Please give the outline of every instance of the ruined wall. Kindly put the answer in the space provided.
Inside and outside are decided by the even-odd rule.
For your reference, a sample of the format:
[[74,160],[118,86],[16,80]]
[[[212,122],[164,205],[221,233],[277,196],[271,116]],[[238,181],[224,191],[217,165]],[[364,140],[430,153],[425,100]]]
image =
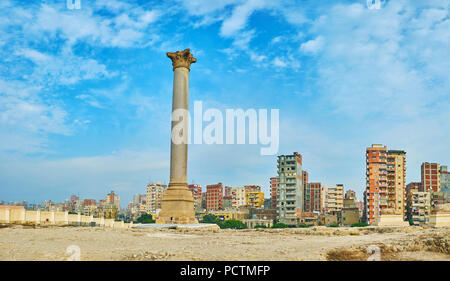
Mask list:
[[122,221],[115,222],[113,219],[95,218],[92,216],[84,216],[77,214],[68,214],[68,212],[50,212],[26,210],[23,208],[18,208],[15,206],[3,206],[0,209],[0,223],[29,224],[56,225],[65,225],[88,226],[94,226],[92,223],[96,226],[107,227],[118,229],[125,229],[130,228],[134,225],[131,223],[125,223]]

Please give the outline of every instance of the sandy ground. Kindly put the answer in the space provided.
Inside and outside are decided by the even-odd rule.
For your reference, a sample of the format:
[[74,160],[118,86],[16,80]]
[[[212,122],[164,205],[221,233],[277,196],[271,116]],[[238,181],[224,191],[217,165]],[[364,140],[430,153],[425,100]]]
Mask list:
[[[317,227],[305,229],[226,230],[184,229],[139,229],[121,230],[93,227],[60,227],[2,226],[0,230],[0,260],[52,260],[57,261],[74,259],[87,260],[220,260],[228,261],[233,260],[364,260],[371,257],[383,260],[450,260],[450,228],[423,228],[419,227],[393,228],[370,227],[362,228],[337,228]],[[372,252],[366,253],[370,245],[376,249]]]

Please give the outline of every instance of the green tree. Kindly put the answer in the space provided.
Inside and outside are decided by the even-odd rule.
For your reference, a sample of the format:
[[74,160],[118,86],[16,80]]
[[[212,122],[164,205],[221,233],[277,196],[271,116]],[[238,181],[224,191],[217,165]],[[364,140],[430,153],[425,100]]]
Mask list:
[[297,226],[300,228],[307,228],[311,226],[312,225],[300,224]]
[[255,229],[260,228],[267,228],[267,226],[263,225],[255,225],[254,229],[255,227]]
[[218,221],[217,222],[217,217],[215,215],[211,214],[206,214],[208,215],[203,216],[202,221],[202,223],[217,223]]
[[142,224],[149,223],[155,223],[155,219],[154,221],[151,214],[143,214],[137,219],[137,223],[144,223]]
[[350,226],[352,227],[364,227],[369,226],[369,224],[362,222],[357,222],[359,223],[355,223]]
[[238,220],[226,220],[223,222],[219,222],[217,223],[221,229],[244,229],[248,227],[242,222]]
[[273,224],[272,227],[273,228],[288,228],[289,226],[287,224],[278,222],[278,223]]

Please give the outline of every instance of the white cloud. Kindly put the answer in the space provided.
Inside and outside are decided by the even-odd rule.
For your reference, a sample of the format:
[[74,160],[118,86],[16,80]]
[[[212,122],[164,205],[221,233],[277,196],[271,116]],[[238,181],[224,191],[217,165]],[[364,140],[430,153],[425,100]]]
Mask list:
[[108,72],[105,65],[99,63],[93,59],[85,59],[75,56],[70,53],[64,53],[59,56],[56,56],[39,52],[39,51],[26,48],[16,52],[16,56],[21,56],[30,60],[36,65],[33,69],[31,82],[38,83],[45,85],[59,84],[66,85],[75,84],[81,80],[96,79],[106,77],[112,77],[117,74]]
[[46,150],[49,134],[58,134],[67,135],[71,134],[71,130],[70,126],[66,125],[67,119],[67,113],[59,106],[54,104],[46,103],[39,97],[40,87],[28,86],[21,82],[13,82],[0,80],[0,133],[2,141],[0,143],[0,151],[9,151],[36,152]]
[[[382,117],[401,118],[409,118],[423,114],[428,114],[427,105],[443,98],[442,91],[448,88],[449,61],[444,59],[439,60],[447,49],[446,45],[438,42],[447,36],[448,31],[439,27],[446,22],[442,21],[442,12],[431,27],[426,33],[414,27],[423,25],[419,22],[424,21],[424,26],[429,26],[430,17],[423,17],[409,1],[391,1],[381,10],[368,10],[362,4],[336,5],[315,21],[310,32],[316,39],[304,43],[301,48],[302,51],[313,53],[317,56],[317,62],[309,68],[319,75],[316,91],[322,93],[323,101],[334,106],[336,112],[360,117],[383,113]],[[430,79],[441,82],[430,84]]]
[[37,36],[43,32],[48,32],[53,36],[61,36],[69,42],[69,44],[73,44],[80,40],[85,40],[94,44],[116,47],[143,47],[147,42],[155,39],[155,35],[145,32],[149,25],[157,21],[162,16],[161,11],[153,10],[145,10],[139,7],[133,8],[123,2],[114,1],[112,5],[107,4],[94,6],[96,8],[106,8],[116,13],[111,19],[98,15],[96,10],[87,6],[75,13],[66,9],[59,9],[44,3],[36,13],[36,20],[34,24],[24,24],[30,32],[32,32]]
[[281,8],[282,13],[287,21],[291,24],[296,25],[301,25],[305,23],[309,22],[309,19],[305,16],[304,11],[301,10],[301,7],[297,7],[293,6],[295,7],[285,7]]
[[271,41],[271,44],[275,44],[281,42],[283,40],[283,36],[278,36],[274,37]]
[[316,37],[318,38],[313,39],[301,44],[300,49],[302,51],[306,53],[315,54],[321,51],[322,48],[324,44],[324,38],[321,36]]
[[191,15],[198,16],[207,15],[218,11],[222,11],[225,7],[239,3],[243,3],[243,0],[224,0],[220,1],[200,0],[190,0],[192,1],[177,0]]
[[251,60],[252,60],[259,63],[259,62],[263,62],[262,61],[267,59],[268,58],[264,55],[256,54],[255,52],[251,51],[250,52],[249,51],[250,55]]
[[288,64],[284,61],[277,57],[276,57],[273,62],[273,65],[279,67],[283,67],[281,68],[287,67]]
[[84,101],[88,104],[94,107],[103,109],[104,107],[96,98],[90,95],[85,94],[81,94],[74,97],[76,98]]

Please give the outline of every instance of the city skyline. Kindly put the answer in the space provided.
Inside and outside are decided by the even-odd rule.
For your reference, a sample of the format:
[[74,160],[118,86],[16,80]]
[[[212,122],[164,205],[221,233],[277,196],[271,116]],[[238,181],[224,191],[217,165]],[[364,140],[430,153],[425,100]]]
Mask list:
[[[20,200],[2,200],[0,197],[0,202],[7,203],[26,202],[33,205],[45,202],[61,203],[67,201],[72,201],[72,197],[76,196],[85,200],[93,200],[89,197],[84,197],[78,193],[71,192],[69,200],[69,196],[63,200],[54,200],[48,198],[38,201],[18,199]],[[242,189],[248,186],[259,186],[264,195],[264,199],[273,200],[272,194],[273,190],[272,185],[272,180],[278,178],[278,176],[269,178],[269,191],[264,191],[263,187],[258,185],[239,185],[237,186],[223,185],[222,195],[225,199],[227,195],[227,189]],[[313,185],[318,184],[326,188],[345,185],[345,191],[354,191],[351,187],[347,187],[345,183],[327,184],[323,184],[324,181],[316,181],[318,182],[309,181],[309,173],[303,169],[302,174],[302,186],[304,185],[301,190],[305,192],[306,185],[314,184]],[[422,173],[420,180],[412,181],[406,181],[401,187],[401,192],[407,192],[407,187],[412,184],[420,184],[424,180]],[[200,188],[200,192],[206,192],[209,186],[214,186],[217,184],[210,183],[206,185],[197,184],[193,183],[189,183],[189,187],[193,186],[197,186]],[[166,183],[159,181],[149,181],[144,189],[144,192],[149,186],[156,185],[161,185],[167,186]],[[364,193],[369,189],[365,189],[360,195],[355,191],[356,198],[358,202],[364,202]],[[135,196],[143,194],[140,192],[131,195],[132,200],[126,202],[125,206],[134,201]],[[386,152],[386,146],[381,144],[372,144],[372,147],[384,148]],[[389,150],[389,153],[400,153],[406,155],[405,151]],[[431,163],[433,165],[447,167],[446,164],[435,163]],[[424,164],[430,165],[429,162],[422,162],[421,170]],[[299,155],[302,163],[302,156],[300,152]],[[218,181],[217,183],[221,185],[224,183]],[[369,155],[366,151],[366,159]],[[128,193],[125,198],[130,197]],[[369,170],[369,165],[365,167]],[[283,155],[277,155],[278,158]],[[447,173],[446,169],[443,173]],[[405,200],[402,196],[402,201]],[[368,147],[365,149],[372,149]],[[439,184],[439,177],[438,179],[438,186]],[[122,206],[118,205],[121,209]],[[405,167],[405,173],[406,171],[406,165]],[[111,192],[115,192],[112,189]],[[103,199],[97,199],[100,201]]]
[[267,197],[271,177],[276,176],[276,157],[298,151],[303,157],[303,167],[309,174],[309,182],[321,182],[325,187],[341,183],[357,192],[359,201],[365,188],[365,148],[376,142],[408,153],[406,183],[420,181],[420,164],[426,162],[446,164],[450,156],[446,141],[450,133],[449,90],[449,68],[446,58],[449,34],[447,5],[439,0],[420,3],[405,1],[385,1],[380,9],[369,9],[364,1],[340,1],[333,3],[308,3],[293,1],[235,0],[219,3],[197,0],[187,5],[182,1],[137,3],[133,1],[82,1],[81,10],[68,10],[65,1],[34,2],[5,0],[0,5],[0,13],[5,20],[0,23],[0,54],[6,59],[0,63],[0,187],[0,200],[10,201],[51,199],[58,202],[69,198],[72,189],[85,198],[99,198],[112,189],[122,195],[122,202],[131,202],[133,194],[141,193],[149,181],[169,183],[170,106],[172,70],[164,53],[190,47],[198,60],[191,72],[190,107],[196,101],[202,101],[205,109],[250,108],[280,109],[280,147],[277,155],[260,156],[260,145],[190,145],[188,182],[204,186],[220,182],[230,186],[260,185]]

